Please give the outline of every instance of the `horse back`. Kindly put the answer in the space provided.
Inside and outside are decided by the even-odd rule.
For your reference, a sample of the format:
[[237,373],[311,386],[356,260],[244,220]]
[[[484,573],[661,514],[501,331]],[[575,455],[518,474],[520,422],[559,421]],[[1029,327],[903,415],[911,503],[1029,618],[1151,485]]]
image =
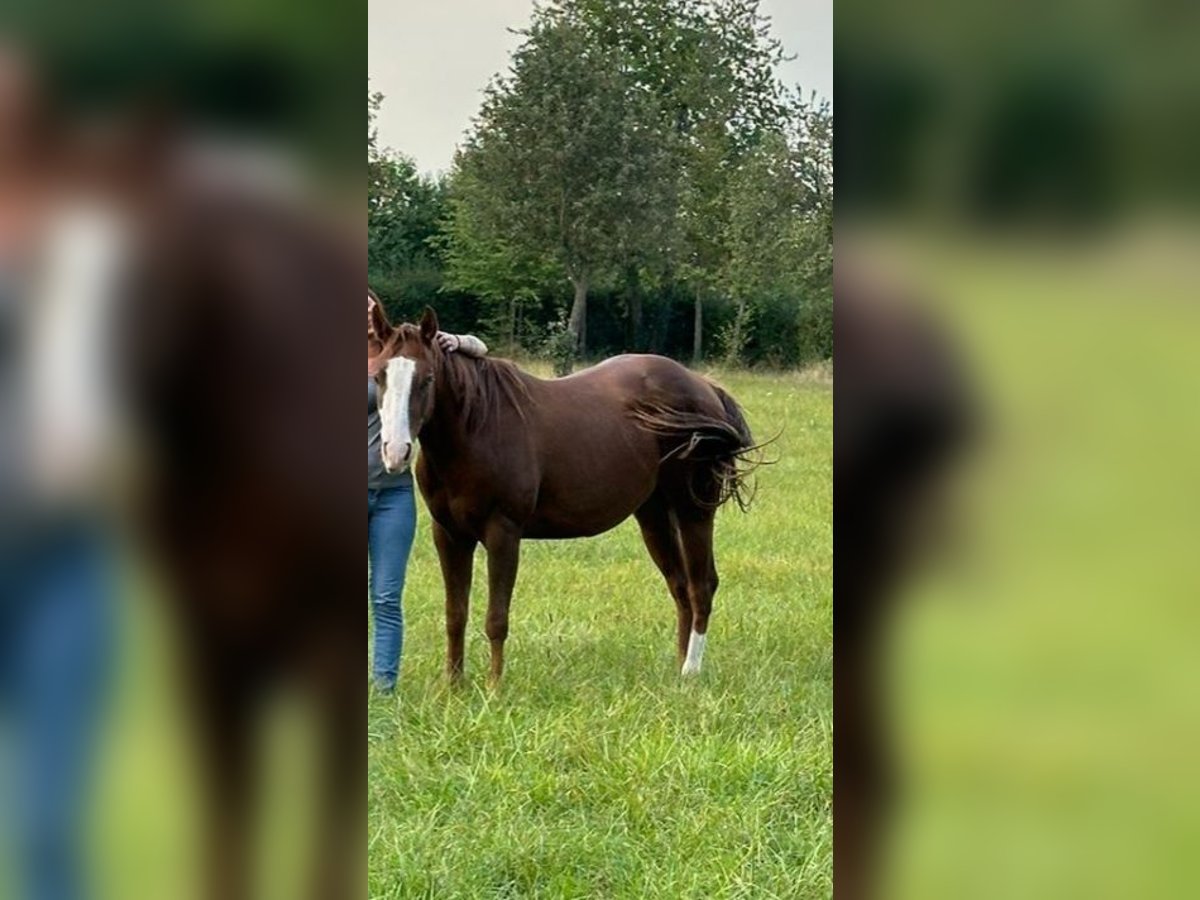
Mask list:
[[622,355],[560,380],[540,382],[531,393],[539,485],[538,503],[528,530],[533,537],[585,536],[609,529],[637,510],[659,488],[665,466],[672,469],[662,437],[643,427],[635,413],[646,404],[717,417],[723,414],[720,398],[709,383],[673,360],[653,355]]

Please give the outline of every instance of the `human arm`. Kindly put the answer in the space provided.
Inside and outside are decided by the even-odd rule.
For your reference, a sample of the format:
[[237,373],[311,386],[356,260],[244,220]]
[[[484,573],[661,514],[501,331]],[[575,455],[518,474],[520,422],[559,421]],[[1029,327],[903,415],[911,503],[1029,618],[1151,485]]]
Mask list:
[[467,334],[461,335],[456,335],[443,332],[439,332],[437,338],[439,345],[447,352],[459,352],[467,356],[479,358],[487,355],[488,349],[485,343],[476,336]]

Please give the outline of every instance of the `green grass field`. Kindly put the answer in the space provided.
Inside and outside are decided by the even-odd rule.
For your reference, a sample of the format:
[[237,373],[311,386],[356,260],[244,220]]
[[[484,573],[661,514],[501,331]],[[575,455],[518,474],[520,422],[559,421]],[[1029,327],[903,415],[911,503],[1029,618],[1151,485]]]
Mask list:
[[512,609],[504,686],[494,695],[485,688],[488,648],[481,628],[487,599],[479,551],[468,639],[466,689],[452,691],[444,681],[443,588],[423,508],[406,591],[406,649],[398,695],[371,698],[368,719],[370,897],[375,898],[635,898],[828,897],[832,881],[832,391],[828,379],[810,374],[715,374],[743,404],[757,437],[783,432],[772,453],[780,462],[760,471],[758,497],[749,515],[727,508],[718,516],[716,550],[722,586],[716,598],[704,671],[698,680],[681,682],[675,664],[673,605],[632,520],[598,539],[526,544]]
[[1200,669],[1194,638],[1200,629],[1198,530],[1200,419],[1195,413],[1200,375],[1197,234],[1192,223],[1149,219],[1060,243],[1039,231],[1026,237],[922,232],[919,223],[899,223],[890,233],[873,235],[883,260],[901,260],[912,292],[924,294],[960,345],[982,408],[985,431],[947,490],[950,545],[922,565],[895,605],[886,672],[901,785],[886,875],[890,896],[901,900],[1192,897],[1200,880],[1200,784],[1195,777]]

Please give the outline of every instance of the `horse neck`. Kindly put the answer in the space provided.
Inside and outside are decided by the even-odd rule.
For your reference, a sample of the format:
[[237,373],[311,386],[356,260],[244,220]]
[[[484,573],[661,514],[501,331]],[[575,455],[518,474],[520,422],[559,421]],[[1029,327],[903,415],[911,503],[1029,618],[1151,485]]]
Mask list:
[[[491,360],[473,360],[460,364],[471,368],[463,377],[461,385],[448,371],[451,357],[443,357],[439,362],[433,413],[419,436],[420,440],[435,453],[452,453],[459,457],[468,457],[489,444],[498,433],[512,433],[510,428],[517,427],[514,418],[525,419],[525,412],[520,407],[520,399],[512,395],[524,393],[524,387],[512,388],[491,380],[507,377],[507,373],[498,373],[488,368],[498,364]],[[476,407],[481,403],[489,404],[486,409]],[[472,383],[476,378],[485,380],[478,384]]]
[[447,371],[450,363],[446,357],[439,361],[435,384],[435,395],[433,412],[418,436],[422,446],[436,456],[449,451],[462,451],[468,446],[469,437],[462,413],[464,399]]

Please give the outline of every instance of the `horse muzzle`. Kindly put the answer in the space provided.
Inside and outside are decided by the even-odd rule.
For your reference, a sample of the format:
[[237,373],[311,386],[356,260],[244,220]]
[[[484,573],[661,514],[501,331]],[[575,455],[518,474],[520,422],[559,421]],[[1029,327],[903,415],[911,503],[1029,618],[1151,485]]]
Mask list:
[[397,443],[385,442],[382,448],[382,458],[385,469],[390,473],[398,473],[407,470],[411,462],[412,454],[412,442]]

